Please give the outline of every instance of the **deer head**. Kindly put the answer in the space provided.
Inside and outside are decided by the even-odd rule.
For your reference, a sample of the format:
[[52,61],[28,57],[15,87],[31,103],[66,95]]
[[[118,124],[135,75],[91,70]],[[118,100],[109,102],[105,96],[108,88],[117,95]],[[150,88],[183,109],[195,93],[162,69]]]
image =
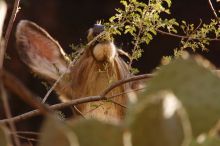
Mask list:
[[[55,89],[60,96],[61,101],[65,102],[69,100],[91,96],[98,95],[112,83],[112,82],[126,78],[130,75],[127,65],[120,57],[116,47],[112,41],[97,41],[85,48],[83,53],[72,67],[68,68],[70,60],[64,52],[59,43],[52,38],[47,32],[36,24],[27,20],[23,20],[18,24],[16,32],[16,37],[17,49],[21,59],[26,64],[27,64],[32,71],[48,81],[51,84],[55,82],[62,73],[66,72],[65,76],[58,84]],[[100,101],[96,102],[82,104],[76,107],[84,114],[85,117],[92,117],[107,121],[112,120],[119,121],[123,118],[124,112],[124,108],[112,102],[106,101]],[[104,27],[100,25],[94,25],[94,27],[90,29],[87,37],[89,41],[104,30]],[[131,84],[126,84],[112,90],[108,95],[109,96],[121,93],[131,89]],[[126,104],[127,100],[127,95],[121,95],[112,99],[114,101],[121,104]]]

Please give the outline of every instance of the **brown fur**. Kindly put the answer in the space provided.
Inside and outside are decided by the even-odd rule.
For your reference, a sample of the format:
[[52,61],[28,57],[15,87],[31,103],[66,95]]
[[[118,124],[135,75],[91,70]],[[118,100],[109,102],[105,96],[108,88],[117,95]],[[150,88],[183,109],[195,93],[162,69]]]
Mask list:
[[[99,95],[113,82],[126,78],[130,75],[126,63],[118,56],[117,52],[111,42],[107,42],[103,43],[98,43],[99,47],[94,50],[95,46],[86,48],[82,55],[76,63],[68,72],[64,79],[60,82],[56,88],[56,90],[60,96],[60,99],[64,102],[74,99],[81,98],[88,96],[92,96]],[[44,30],[35,24],[31,22],[27,21],[22,21],[18,24],[16,35],[18,50],[21,55],[23,61],[33,70],[43,77],[51,81],[55,81],[59,75],[59,74],[64,72],[64,69],[67,69],[67,64],[65,60],[65,55],[62,49],[57,42],[53,40],[51,36]],[[119,121],[123,119],[124,113],[124,109],[120,106],[111,102],[105,101],[99,101],[79,105],[78,108],[86,117],[93,118],[97,118],[101,120],[108,121]],[[112,90],[107,96],[115,95],[126,91],[131,89],[131,84],[126,84]],[[112,100],[121,104],[125,105],[127,102],[127,95],[122,95],[124,96],[114,97]],[[56,72],[56,66],[58,69],[62,69]]]

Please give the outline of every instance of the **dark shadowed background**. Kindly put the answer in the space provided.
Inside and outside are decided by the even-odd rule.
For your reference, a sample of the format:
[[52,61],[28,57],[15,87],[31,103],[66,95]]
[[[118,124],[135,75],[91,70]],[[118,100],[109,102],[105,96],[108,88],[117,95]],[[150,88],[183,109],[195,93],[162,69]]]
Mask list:
[[[16,20],[7,51],[7,54],[12,58],[5,62],[5,68],[14,74],[34,93],[42,97],[45,95],[46,91],[45,87],[41,84],[41,80],[33,76],[28,69],[20,60],[17,55],[15,47],[14,31],[19,20],[23,19],[27,19],[35,22],[39,25],[47,30],[54,38],[60,42],[66,52],[70,53],[71,51],[69,46],[71,43],[78,44],[85,41],[87,30],[98,20],[102,20],[107,21],[109,17],[115,14],[115,8],[121,7],[119,0],[45,0],[21,0],[21,9],[17,16]],[[147,46],[143,46],[144,51],[143,56],[139,61],[134,63],[134,66],[138,68],[143,73],[149,73],[159,65],[162,56],[172,54],[174,48],[178,46],[180,40],[169,36],[159,35]],[[208,23],[210,19],[214,17],[208,3],[208,0],[173,0],[173,3],[171,11],[173,17],[179,20],[183,19],[188,22],[198,25],[200,23],[200,19]],[[198,52],[213,62],[218,67],[220,67],[220,42],[212,42],[209,48],[209,52]],[[13,113],[13,115],[17,115],[32,109],[20,100],[20,99],[9,92],[11,105]],[[41,121],[39,117],[25,121],[27,122],[18,122],[18,128],[23,131],[36,129],[40,126],[39,122]],[[128,38],[120,38],[122,39],[117,39],[115,43],[121,48],[126,51],[131,49],[129,43]],[[49,98],[49,104],[59,102],[56,98],[55,94]],[[8,14],[11,14],[13,4],[13,0],[7,0],[9,9]],[[219,9],[217,3],[213,0],[216,10]],[[5,118],[3,112],[1,112],[1,118]],[[7,18],[5,27],[7,25],[8,20]]]

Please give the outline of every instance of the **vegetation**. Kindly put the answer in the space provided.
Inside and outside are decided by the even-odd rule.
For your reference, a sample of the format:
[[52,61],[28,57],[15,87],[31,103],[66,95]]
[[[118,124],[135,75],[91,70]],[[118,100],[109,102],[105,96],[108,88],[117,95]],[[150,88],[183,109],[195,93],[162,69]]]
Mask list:
[[[88,120],[83,119],[73,122],[66,122],[63,118],[56,118],[60,113],[53,114],[46,112],[43,105],[39,105],[35,102],[34,107],[38,107],[41,112],[46,115],[46,119],[40,133],[34,133],[39,135],[39,146],[94,146],[152,146],[215,146],[220,145],[218,120],[220,119],[219,112],[220,114],[220,80],[215,71],[213,73],[213,66],[206,60],[199,56],[193,57],[186,53],[187,49],[191,49],[196,52],[199,48],[206,52],[211,41],[215,40],[220,40],[220,28],[218,19],[210,20],[210,24],[203,24],[202,20],[198,27],[193,24],[189,24],[185,21],[178,22],[173,18],[169,18],[171,4],[171,0],[151,0],[147,3],[140,2],[136,0],[120,0],[124,8],[116,9],[116,14],[110,18],[109,22],[105,23],[106,31],[100,35],[97,39],[113,39],[117,35],[130,35],[133,39],[132,43],[133,47],[132,53],[128,55],[130,68],[132,66],[132,62],[139,59],[144,51],[143,44],[149,44],[154,37],[159,33],[165,34],[181,38],[180,45],[175,48],[172,56],[163,56],[167,65],[161,65],[160,69],[153,73],[156,75],[147,82],[147,86],[139,96],[139,101],[129,103],[125,119],[122,123],[106,123],[92,119]],[[0,145],[11,146],[12,144],[9,137],[14,134],[5,127],[5,125],[1,124],[0,129]],[[0,123],[14,123],[14,119],[8,120],[0,120]],[[3,89],[0,90],[2,99],[4,95]],[[72,55],[74,61],[77,54]]]

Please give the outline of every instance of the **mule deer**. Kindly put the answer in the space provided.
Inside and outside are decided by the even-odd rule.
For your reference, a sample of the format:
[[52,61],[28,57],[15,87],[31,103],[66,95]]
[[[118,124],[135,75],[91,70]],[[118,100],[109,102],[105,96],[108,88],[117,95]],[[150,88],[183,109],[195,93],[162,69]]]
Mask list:
[[[102,91],[108,87],[111,82],[126,78],[131,75],[129,72],[127,65],[120,57],[116,47],[112,41],[103,41],[99,42],[97,41],[92,45],[85,47],[83,53],[72,67],[68,69],[69,60],[67,56],[57,41],[56,41],[43,29],[34,23],[26,20],[21,20],[17,27],[16,34],[17,49],[20,56],[24,63],[28,65],[31,69],[33,71],[52,84],[57,80],[60,74],[66,72],[65,76],[58,84],[55,89],[60,96],[61,101],[65,102],[69,100],[86,97],[87,96],[99,95]],[[124,108],[112,102],[106,101],[97,101],[99,102],[87,103],[76,106],[83,113],[85,117],[96,118],[107,121],[112,120],[119,121],[123,118],[124,112]],[[103,31],[104,27],[100,25],[96,25],[89,30],[88,40],[90,40]],[[112,90],[108,95],[109,96],[121,93],[131,89],[133,85],[129,84],[125,84]],[[121,95],[112,99],[116,102],[122,104],[126,104],[127,100],[127,95]]]

